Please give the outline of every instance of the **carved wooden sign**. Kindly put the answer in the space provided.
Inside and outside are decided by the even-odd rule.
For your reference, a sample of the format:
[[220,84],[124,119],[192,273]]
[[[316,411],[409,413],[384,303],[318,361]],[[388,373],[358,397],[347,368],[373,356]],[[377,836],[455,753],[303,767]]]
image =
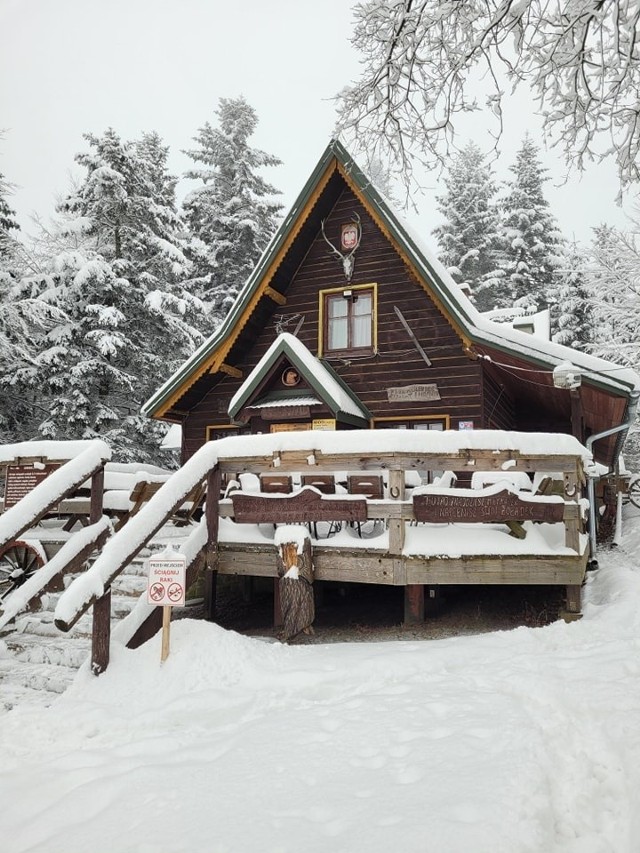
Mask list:
[[562,521],[564,514],[564,502],[545,502],[520,500],[517,495],[504,491],[488,496],[460,496],[436,494],[416,494],[413,499],[414,516],[418,522],[499,522],[528,520],[553,523]]
[[57,463],[37,467],[30,465],[9,465],[6,470],[4,505],[5,510],[17,503],[52,473],[60,467]]
[[239,523],[302,523],[316,521],[352,521],[361,522],[367,519],[367,499],[348,500],[322,496],[312,488],[303,488],[300,492],[290,495],[271,497],[258,494],[232,493],[230,497],[232,501],[235,521]]
[[260,416],[265,420],[275,420],[287,418],[310,418],[310,409],[308,405],[291,405],[287,406],[273,406],[260,409]]
[[436,401],[441,399],[437,385],[433,383],[428,384],[419,384],[401,387],[391,388],[387,389],[388,402]]

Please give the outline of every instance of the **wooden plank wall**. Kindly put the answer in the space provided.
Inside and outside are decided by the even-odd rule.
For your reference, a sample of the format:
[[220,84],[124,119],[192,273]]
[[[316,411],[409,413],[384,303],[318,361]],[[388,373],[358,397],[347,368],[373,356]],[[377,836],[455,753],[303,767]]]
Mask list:
[[[479,428],[483,414],[481,365],[465,356],[459,337],[422,288],[410,275],[402,260],[354,195],[346,186],[325,223],[325,230],[334,245],[339,245],[341,225],[358,213],[361,219],[363,232],[361,245],[357,252],[352,285],[378,282],[378,354],[358,360],[331,360],[331,364],[376,417],[449,414],[452,429],[456,429],[459,420],[472,420]],[[274,307],[271,317],[264,325],[255,329],[256,344],[242,355],[237,365],[246,377],[276,337],[278,328],[293,332],[300,317],[305,318],[297,337],[315,354],[318,350],[318,292],[322,289],[347,286],[340,261],[334,256],[319,232],[286,291],[287,305]],[[187,458],[203,443],[207,424],[230,422],[223,413],[243,380],[225,376],[191,412],[184,425],[184,453]],[[422,383],[437,383],[442,400],[430,402],[388,402],[386,389]],[[433,364],[429,368],[413,347],[394,310],[394,305],[399,307]]]
[[485,369],[483,378],[484,396],[484,408],[483,427],[487,429],[494,429],[513,430],[515,426],[515,417],[513,400],[508,390],[504,385],[496,382]]

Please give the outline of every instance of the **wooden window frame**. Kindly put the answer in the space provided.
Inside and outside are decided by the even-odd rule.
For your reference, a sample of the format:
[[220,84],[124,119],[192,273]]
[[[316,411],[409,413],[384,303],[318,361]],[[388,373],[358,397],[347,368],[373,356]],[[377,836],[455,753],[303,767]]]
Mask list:
[[[358,285],[348,285],[335,288],[319,290],[318,350],[318,357],[334,357],[364,355],[374,355],[378,349],[377,334],[378,319],[377,306],[378,286],[376,282]],[[343,294],[347,291],[357,292],[370,291],[372,296],[371,325],[371,345],[366,347],[350,348],[335,350],[329,350],[326,345],[328,340],[328,312],[326,308],[328,299]]]
[[451,416],[446,414],[403,416],[385,416],[372,418],[372,429],[381,428],[392,423],[405,423],[431,421],[437,421],[444,422],[444,430],[450,430]]
[[236,424],[230,424],[210,424],[206,426],[205,435],[205,441],[207,442],[213,440],[215,440],[211,438],[211,433],[215,431],[234,430],[241,434],[242,427]]

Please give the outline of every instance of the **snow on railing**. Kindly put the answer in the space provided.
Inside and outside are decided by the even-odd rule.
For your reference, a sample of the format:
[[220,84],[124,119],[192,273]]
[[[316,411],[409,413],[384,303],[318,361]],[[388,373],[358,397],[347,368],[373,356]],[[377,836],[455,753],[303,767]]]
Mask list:
[[[146,590],[141,595],[130,613],[115,626],[112,636],[113,640],[126,646],[145,622],[156,611],[157,605],[147,603],[147,595]],[[178,549],[178,553],[185,557],[187,562],[187,568],[191,566],[207,543],[207,526],[204,517]]]
[[187,495],[204,480],[217,461],[216,441],[205,445],[165,482],[156,493],[124,527],[108,540],[94,564],[81,576],[77,578],[61,596],[55,611],[55,623],[62,630],[68,630],[92,604],[103,595],[117,576],[144,547],[184,501]]
[[26,609],[33,600],[39,598],[57,575],[68,569],[70,565],[84,562],[112,529],[112,521],[104,515],[97,523],[84,527],[67,540],[58,552],[36,572],[20,586],[14,590],[4,603],[0,615],[0,629],[10,622],[13,618]]
[[[19,536],[32,526],[64,497],[79,487],[111,458],[111,450],[106,443],[100,440],[94,440],[90,442],[73,442],[74,449],[78,449],[78,455],[64,463],[18,502],[0,515],[0,547]],[[38,448],[42,445],[51,450],[51,445],[61,445],[65,443],[27,442],[16,445],[4,446],[2,461],[10,461],[8,453],[13,452],[11,459],[29,456],[39,456]],[[44,458],[56,458],[51,455]]]

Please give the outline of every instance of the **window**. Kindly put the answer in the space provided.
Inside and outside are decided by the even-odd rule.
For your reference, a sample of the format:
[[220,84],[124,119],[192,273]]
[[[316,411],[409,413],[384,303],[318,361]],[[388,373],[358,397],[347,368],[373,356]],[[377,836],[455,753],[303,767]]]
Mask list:
[[206,426],[206,440],[210,441],[242,434],[242,433],[247,431],[233,424],[216,424]]
[[374,418],[374,428],[385,429],[420,430],[442,431],[450,428],[450,419],[448,415],[441,415],[433,416],[427,415],[404,418],[400,417],[386,417]]
[[375,349],[375,285],[366,285],[320,292],[320,311],[322,339],[320,343],[320,354],[338,354],[358,352],[362,354],[373,353]]

